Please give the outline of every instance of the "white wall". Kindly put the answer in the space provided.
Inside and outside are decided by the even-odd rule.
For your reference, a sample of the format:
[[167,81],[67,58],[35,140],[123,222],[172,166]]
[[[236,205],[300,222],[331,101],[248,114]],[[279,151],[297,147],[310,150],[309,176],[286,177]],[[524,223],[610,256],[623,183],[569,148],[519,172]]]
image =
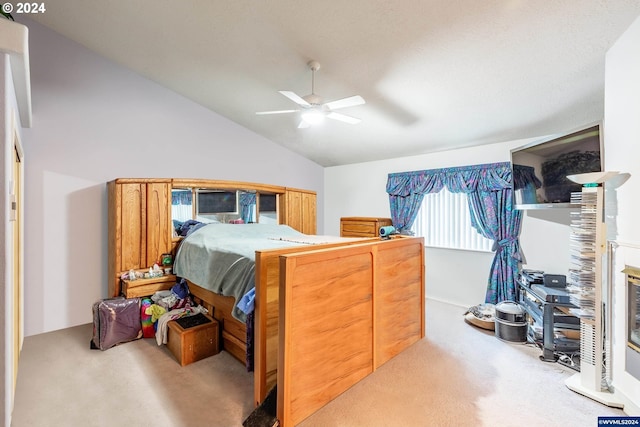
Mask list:
[[10,184],[13,180],[13,164],[14,134],[20,139],[21,131],[21,124],[11,70],[9,54],[0,53],[0,102],[2,107],[0,117],[0,161],[2,173],[2,184],[0,188],[0,197],[2,209],[0,211],[0,245],[0,305],[2,312],[0,320],[0,359],[4,362],[0,377],[0,401],[0,418],[4,425],[9,425],[11,413],[13,407],[14,345],[16,337],[14,335],[14,312],[13,308],[14,292],[13,245],[14,241],[13,224],[10,220]]
[[164,177],[203,178],[257,182],[315,190],[318,194],[319,231],[322,231],[323,195],[323,168],[154,83],[31,21],[26,21],[30,31],[30,50],[34,127],[24,132],[25,166],[25,269],[25,334],[31,335],[91,322],[91,304],[107,294],[107,212],[106,182],[119,177]]
[[613,330],[613,382],[616,389],[631,399],[636,408],[640,408],[640,382],[625,371],[626,331],[625,325],[626,319],[626,286],[624,274],[619,273],[625,262],[640,268],[640,250],[633,246],[640,246],[640,227],[638,227],[638,212],[640,212],[640,134],[640,49],[640,16],[619,39],[607,53],[605,76],[605,169],[631,173],[630,179],[616,190],[618,206],[617,227],[617,236],[613,236],[617,241],[624,244],[616,253],[616,260],[613,309],[614,313]]
[[[390,217],[388,196],[385,191],[387,179],[389,173],[509,161],[511,149],[525,145],[540,138],[533,138],[469,148],[365,163],[325,168],[325,231],[329,234],[339,234],[339,221],[342,216]],[[468,251],[427,248],[425,252],[426,276],[426,292],[428,297],[467,307],[483,302],[493,254]],[[540,269],[550,272],[566,274],[568,266],[568,226],[557,222],[559,215],[526,213],[523,218],[521,246],[530,264],[524,267]],[[566,211],[559,216],[564,221]]]
[[[2,202],[2,210],[0,210],[0,243],[0,299],[0,306],[4,312],[8,301],[7,294],[11,286],[11,266],[13,261],[12,250],[10,246],[11,242],[8,235],[11,229],[8,220],[8,181],[11,177],[9,154],[10,141],[8,136],[10,132],[8,126],[10,96],[8,92],[10,77],[9,54],[0,53],[0,102],[2,102],[2,114],[0,118],[0,164],[2,164],[3,178],[3,184],[0,188],[0,195]],[[9,369],[12,365],[10,331],[13,313],[3,313],[0,319],[0,357],[4,363],[0,375],[0,396],[5,403],[0,406],[0,417],[7,426],[6,411],[6,395],[11,397],[12,393],[7,393],[7,384],[10,377]]]

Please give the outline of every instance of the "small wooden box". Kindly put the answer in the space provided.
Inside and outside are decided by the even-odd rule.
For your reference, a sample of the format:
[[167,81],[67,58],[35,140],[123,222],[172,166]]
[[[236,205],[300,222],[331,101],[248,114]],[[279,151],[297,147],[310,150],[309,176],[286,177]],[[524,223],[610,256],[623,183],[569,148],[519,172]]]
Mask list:
[[178,323],[174,320],[167,323],[168,327],[167,347],[175,357],[180,364],[184,366],[219,353],[219,322],[208,315],[204,315],[210,322],[191,327],[185,329]]

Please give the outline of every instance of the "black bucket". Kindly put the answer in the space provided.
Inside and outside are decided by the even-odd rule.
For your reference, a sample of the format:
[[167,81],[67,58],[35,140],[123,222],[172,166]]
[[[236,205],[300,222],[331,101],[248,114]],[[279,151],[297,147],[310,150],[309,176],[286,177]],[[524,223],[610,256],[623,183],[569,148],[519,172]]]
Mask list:
[[509,342],[519,343],[523,343],[527,342],[527,332],[528,326],[526,320],[526,313],[522,306],[512,301],[503,301],[495,306],[496,317],[495,318],[495,335],[498,339]]

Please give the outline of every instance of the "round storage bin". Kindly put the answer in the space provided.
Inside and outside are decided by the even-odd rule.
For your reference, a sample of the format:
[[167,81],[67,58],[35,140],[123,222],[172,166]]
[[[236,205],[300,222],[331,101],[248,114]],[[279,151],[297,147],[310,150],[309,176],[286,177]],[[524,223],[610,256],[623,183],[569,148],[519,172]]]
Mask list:
[[509,342],[522,343],[527,342],[527,332],[528,326],[526,320],[526,313],[522,306],[512,301],[503,301],[495,305],[495,335],[498,339]]

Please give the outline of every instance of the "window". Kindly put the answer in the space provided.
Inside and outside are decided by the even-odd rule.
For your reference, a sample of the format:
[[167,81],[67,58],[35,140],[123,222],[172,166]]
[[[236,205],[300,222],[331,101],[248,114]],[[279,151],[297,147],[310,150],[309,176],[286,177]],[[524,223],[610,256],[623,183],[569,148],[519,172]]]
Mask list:
[[191,190],[181,189],[172,189],[172,219],[181,223],[193,218],[193,208],[192,203],[193,195]]
[[494,241],[481,236],[471,225],[467,196],[463,193],[451,193],[444,187],[440,192],[425,195],[412,229],[416,236],[421,236],[425,238],[425,246],[490,252]]

